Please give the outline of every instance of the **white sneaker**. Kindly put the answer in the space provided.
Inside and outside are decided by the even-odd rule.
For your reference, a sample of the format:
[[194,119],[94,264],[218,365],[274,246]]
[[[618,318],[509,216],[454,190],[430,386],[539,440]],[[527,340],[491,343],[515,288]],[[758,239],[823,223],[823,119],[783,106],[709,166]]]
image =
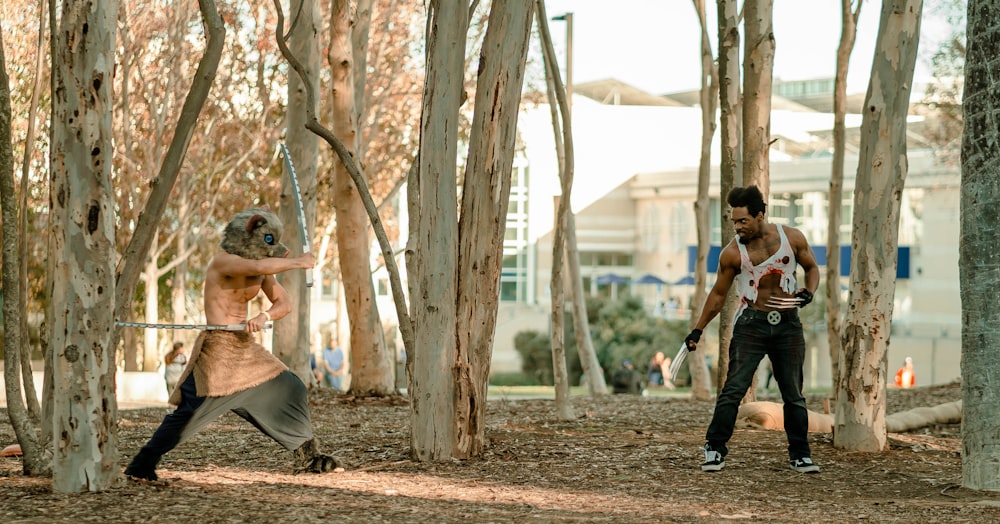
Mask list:
[[706,444],[704,448],[705,456],[705,461],[701,466],[702,471],[709,472],[719,471],[723,469],[725,465],[724,457],[721,453],[712,449],[709,444]]
[[803,458],[790,460],[790,466],[792,470],[802,473],[818,473],[820,469],[818,465],[814,464],[809,456]]

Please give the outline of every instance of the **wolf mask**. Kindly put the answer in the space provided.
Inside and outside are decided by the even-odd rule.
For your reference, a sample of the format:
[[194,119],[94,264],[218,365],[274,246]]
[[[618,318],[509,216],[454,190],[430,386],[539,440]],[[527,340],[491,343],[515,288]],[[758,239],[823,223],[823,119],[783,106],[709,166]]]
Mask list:
[[235,214],[223,231],[223,238],[220,244],[221,248],[228,253],[249,259],[278,258],[285,257],[289,251],[287,247],[280,242],[283,226],[279,218],[271,212],[260,208],[251,208]]

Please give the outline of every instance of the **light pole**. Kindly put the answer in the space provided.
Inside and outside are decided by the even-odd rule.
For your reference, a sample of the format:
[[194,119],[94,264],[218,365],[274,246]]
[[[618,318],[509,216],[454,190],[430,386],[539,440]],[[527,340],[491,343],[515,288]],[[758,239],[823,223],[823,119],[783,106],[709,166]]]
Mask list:
[[563,14],[551,17],[552,21],[565,21],[566,23],[566,78],[565,87],[567,99],[567,103],[570,108],[572,107],[572,91],[573,81],[572,77],[573,59],[573,12],[568,12]]

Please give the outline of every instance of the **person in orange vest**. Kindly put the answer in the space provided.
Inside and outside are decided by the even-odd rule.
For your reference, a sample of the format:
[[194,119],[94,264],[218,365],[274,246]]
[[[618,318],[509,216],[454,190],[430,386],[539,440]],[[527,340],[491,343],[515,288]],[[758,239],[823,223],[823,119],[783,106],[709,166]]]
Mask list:
[[904,388],[910,388],[914,386],[915,382],[915,377],[912,357],[906,357],[903,365],[897,372],[895,376],[895,383],[897,387]]

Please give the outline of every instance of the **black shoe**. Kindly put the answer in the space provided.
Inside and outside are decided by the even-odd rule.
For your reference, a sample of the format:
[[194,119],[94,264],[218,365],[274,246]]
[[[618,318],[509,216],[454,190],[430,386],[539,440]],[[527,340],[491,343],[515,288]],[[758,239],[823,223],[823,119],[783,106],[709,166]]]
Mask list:
[[701,466],[702,471],[709,472],[721,471],[724,468],[725,464],[724,456],[720,452],[713,450],[709,444],[706,444],[704,448],[705,457],[705,461]]
[[804,457],[802,458],[790,460],[790,466],[792,470],[802,473],[818,473],[820,470],[819,466],[812,462],[811,457]]
[[152,457],[141,450],[132,460],[125,470],[124,474],[129,477],[140,480],[155,481],[158,479],[155,469],[160,457]]
[[345,466],[344,462],[333,456],[324,454],[320,452],[320,443],[318,439],[314,438],[302,444],[294,453],[294,459],[293,472],[296,474],[307,472],[314,473],[326,473]]

